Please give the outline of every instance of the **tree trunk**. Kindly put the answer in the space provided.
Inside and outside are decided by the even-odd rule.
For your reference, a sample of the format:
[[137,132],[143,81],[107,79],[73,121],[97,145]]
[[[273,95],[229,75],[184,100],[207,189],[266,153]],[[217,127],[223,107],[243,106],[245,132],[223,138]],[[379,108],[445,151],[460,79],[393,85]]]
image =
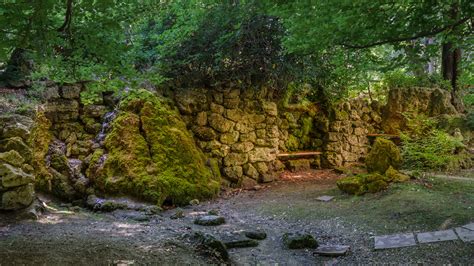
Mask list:
[[443,79],[448,80],[452,87],[451,93],[452,97],[451,101],[455,108],[460,112],[464,112],[464,107],[461,100],[459,99],[458,86],[457,82],[460,74],[460,70],[459,66],[461,59],[461,48],[453,48],[453,44],[451,42],[443,43],[442,50],[442,73]]

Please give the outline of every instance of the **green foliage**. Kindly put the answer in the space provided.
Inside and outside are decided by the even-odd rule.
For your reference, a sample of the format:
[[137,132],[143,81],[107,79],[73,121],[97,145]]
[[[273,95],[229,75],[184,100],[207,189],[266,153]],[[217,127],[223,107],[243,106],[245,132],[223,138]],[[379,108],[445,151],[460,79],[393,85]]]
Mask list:
[[464,154],[459,153],[458,149],[464,148],[464,146],[461,141],[451,136],[445,132],[437,130],[433,130],[430,134],[420,138],[414,139],[402,134],[403,146],[402,154],[406,166],[412,168],[419,169],[442,170],[456,170],[466,158]]
[[168,4],[160,14],[143,23],[141,33],[137,37],[137,64],[139,68],[147,70],[154,69],[172,80],[173,84],[190,87],[230,82],[237,84],[257,86],[261,84],[284,80],[283,74],[286,63],[290,62],[290,58],[283,58],[280,42],[283,30],[278,18],[264,14],[258,1],[173,1]]
[[426,75],[417,76],[411,75],[401,70],[397,70],[390,72],[386,73],[383,77],[382,82],[387,88],[400,88],[421,87],[425,87],[430,88],[435,87],[439,87],[443,89],[450,90],[452,85],[447,80],[443,80],[439,75],[435,74],[430,76]]
[[[76,81],[109,79],[113,77],[132,77],[134,70],[131,49],[131,39],[130,33],[133,29],[138,15],[145,16],[155,11],[161,6],[159,1],[152,0],[130,1],[107,0],[101,1],[87,0],[71,1],[39,0],[41,1],[9,1],[0,3],[0,24],[3,28],[0,32],[0,62],[6,62],[14,49],[21,49],[29,53],[35,62],[32,76],[33,80],[47,79],[62,83],[70,83]],[[71,3],[71,10],[67,7]]]
[[443,131],[436,128],[436,122],[432,119],[425,118],[419,115],[415,116],[407,116],[406,114],[408,130],[401,134],[403,144],[402,149],[402,156],[406,167],[417,169],[444,170],[455,170],[466,165],[470,164],[469,155],[464,152],[465,147],[461,139],[454,137]]

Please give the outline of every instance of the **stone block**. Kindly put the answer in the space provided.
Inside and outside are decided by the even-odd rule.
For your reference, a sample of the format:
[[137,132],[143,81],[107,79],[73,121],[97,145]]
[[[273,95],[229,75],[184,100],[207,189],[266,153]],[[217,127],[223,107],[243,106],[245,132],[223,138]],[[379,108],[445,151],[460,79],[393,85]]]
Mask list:
[[11,150],[7,152],[0,153],[0,162],[4,162],[9,164],[13,166],[19,167],[23,164],[25,160],[24,159],[18,152],[14,150]]
[[15,210],[25,208],[29,206],[33,202],[34,198],[34,188],[33,184],[27,184],[27,185],[15,188],[15,189],[4,192],[1,195],[1,209],[6,210]]
[[224,98],[223,105],[225,108],[232,109],[238,108],[238,107],[240,103],[240,98]]
[[393,235],[377,236],[375,238],[375,248],[376,250],[383,249],[398,248],[411,246],[415,246],[416,244],[415,238],[413,233],[409,233],[405,234],[397,234]]
[[218,131],[218,132],[225,133],[231,130],[235,124],[235,123],[225,118],[221,115],[214,113],[213,113],[209,116],[208,121],[210,126],[214,129]]
[[278,111],[276,103],[272,102],[263,102],[262,105],[264,110],[267,115],[276,117],[278,115]]
[[260,161],[267,162],[272,161],[276,159],[275,149],[259,147],[249,152],[249,161],[253,163],[254,162],[262,162]]
[[243,153],[247,153],[253,149],[254,148],[254,144],[251,142],[239,142],[241,143],[237,143],[231,146],[231,150],[237,152]]
[[248,160],[248,155],[245,153],[229,153],[224,159],[224,165],[227,166],[237,166],[244,165]]
[[225,167],[223,170],[225,176],[226,176],[232,181],[236,183],[238,182],[243,175],[243,168],[240,166],[231,166],[229,167]]
[[236,143],[239,139],[239,132],[235,131],[231,131],[231,132],[221,134],[220,139],[220,141],[224,144],[232,145],[232,144]]
[[240,141],[243,142],[248,142],[255,143],[255,142],[257,138],[256,134],[253,130],[252,132],[240,134]]
[[243,166],[243,168],[245,175],[256,180],[258,179],[259,175],[258,171],[257,170],[253,165],[248,163]]
[[238,109],[227,109],[225,112],[225,117],[232,121],[237,122],[243,121],[245,117],[245,113],[242,110]]
[[431,232],[419,233],[417,234],[417,238],[419,243],[429,243],[445,241],[453,240],[457,240],[458,238],[453,230],[452,229],[450,230],[437,231]]
[[81,88],[80,85],[67,85],[61,87],[61,93],[62,98],[69,99],[79,99],[80,97]]
[[257,173],[263,174],[267,173],[269,170],[268,165],[267,167],[267,163],[263,162],[259,162],[254,164],[255,165],[255,169],[259,172]]
[[196,116],[196,124],[200,126],[205,126],[207,123],[207,113],[203,111],[201,112],[199,112]]
[[220,114],[223,114],[225,110],[224,106],[218,104],[212,103],[211,102],[210,109],[212,113]]

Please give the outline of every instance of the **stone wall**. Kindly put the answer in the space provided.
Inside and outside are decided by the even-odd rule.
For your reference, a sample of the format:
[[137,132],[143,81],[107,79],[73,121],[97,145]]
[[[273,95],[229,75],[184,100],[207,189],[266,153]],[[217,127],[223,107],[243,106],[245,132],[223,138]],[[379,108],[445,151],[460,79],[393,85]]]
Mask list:
[[33,183],[35,178],[33,172],[33,168],[31,165],[31,160],[32,152],[28,144],[30,133],[30,129],[33,123],[31,119],[27,117],[15,115],[0,116],[0,210],[14,210],[26,208],[34,201],[34,187]]
[[330,110],[329,117],[329,122],[325,136],[323,149],[324,153],[325,165],[330,167],[339,166],[347,166],[363,162],[368,152],[369,142],[367,135],[369,133],[378,133],[380,130],[380,124],[382,120],[380,113],[380,107],[377,101],[373,101],[370,105],[366,99],[358,98],[353,99],[353,100],[339,104]]
[[258,90],[246,89],[196,89],[176,90],[174,99],[188,126],[194,134],[199,147],[210,157],[218,160],[222,173],[232,185],[248,187],[261,182],[270,182],[275,177],[274,173],[282,170],[284,166],[277,159],[280,141],[280,129],[282,122],[278,115],[278,110],[276,102],[272,100],[272,92],[265,89]]
[[83,89],[83,84],[74,84],[61,86],[55,85],[47,87],[44,96],[47,102],[44,106],[44,113],[46,117],[52,124],[48,131],[52,134],[46,156],[45,163],[50,175],[50,176],[37,182],[38,187],[43,190],[51,190],[52,193],[64,199],[73,200],[81,198],[89,187],[90,180],[83,174],[88,165],[94,150],[100,147],[100,140],[98,137],[102,129],[102,120],[106,113],[112,110],[111,106],[104,103],[105,101],[100,102],[96,104],[84,106],[80,100],[80,94]]
[[[176,89],[172,94],[173,101],[199,147],[213,162],[217,162],[221,173],[230,186],[254,187],[257,183],[271,182],[285,168],[295,170],[301,169],[301,165],[290,160],[283,162],[278,159],[278,154],[282,152],[303,151],[323,151],[322,155],[305,159],[303,166],[312,168],[345,166],[363,162],[369,148],[368,133],[390,133],[384,127],[390,119],[400,122],[398,115],[414,106],[421,112],[432,114],[453,112],[447,92],[437,90],[419,89],[392,90],[389,95],[390,105],[382,107],[375,100],[371,103],[365,98],[355,98],[327,109],[320,108],[316,103],[304,106],[283,104],[273,91],[265,89],[203,88],[201,89]],[[84,174],[94,150],[102,146],[104,125],[103,120],[113,108],[110,100],[104,98],[103,102],[95,105],[83,106],[80,102],[80,93],[83,88],[79,83],[75,85],[55,86],[49,87],[46,92],[48,102],[45,114],[52,122],[51,131],[54,136],[47,155],[48,167],[52,169],[52,186],[59,189],[58,193],[71,199],[76,198],[88,188],[89,180]],[[398,116],[385,117],[387,113]],[[405,98],[415,104],[407,104]],[[113,114],[108,118],[113,119]]]
[[383,118],[382,129],[387,133],[397,133],[405,128],[406,121],[402,113],[411,112],[422,114],[428,117],[434,117],[442,115],[454,115],[458,113],[451,102],[451,95],[449,91],[437,88],[428,88],[413,87],[409,88],[395,88],[390,90],[387,99],[387,105],[383,107],[382,114]]
[[[174,98],[179,110],[202,150],[209,156],[218,160],[223,175],[232,185],[248,187],[258,183],[271,181],[285,168],[298,170],[303,166],[317,168],[322,166],[331,167],[353,164],[364,159],[368,149],[367,133],[373,133],[379,130],[381,121],[380,108],[377,103],[369,104],[366,100],[358,98],[334,107],[331,111],[319,110],[318,105],[301,106],[280,104],[271,91],[260,91],[237,89],[218,89],[185,89],[176,91]],[[304,151],[322,151],[323,155],[314,157],[297,162],[293,160],[285,161],[286,165],[278,159],[277,155],[281,152]]]

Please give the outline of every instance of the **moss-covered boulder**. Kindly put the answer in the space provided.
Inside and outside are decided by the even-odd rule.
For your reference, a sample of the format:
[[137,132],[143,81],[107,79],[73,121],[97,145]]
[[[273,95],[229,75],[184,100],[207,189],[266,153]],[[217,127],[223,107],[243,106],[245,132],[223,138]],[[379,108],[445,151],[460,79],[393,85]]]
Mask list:
[[366,188],[364,182],[364,180],[358,176],[349,176],[351,177],[346,177],[339,179],[336,183],[339,189],[349,194],[360,195],[364,194],[366,192]]
[[161,98],[147,91],[142,90],[128,96],[120,105],[120,111],[111,126],[111,130],[104,141],[105,151],[100,151],[92,157],[88,172],[92,181],[99,190],[108,194],[129,194],[161,205],[166,200],[174,204],[183,205],[194,199],[210,198],[216,195],[220,186],[220,177],[206,165],[206,159],[202,151],[198,149],[191,135],[176,110],[171,109]]
[[384,190],[388,187],[388,182],[387,177],[377,173],[372,173],[370,174],[361,174],[353,176],[346,177],[339,179],[336,183],[339,189],[349,194],[357,195],[361,195],[367,193],[367,192],[371,193],[375,193]]
[[383,138],[377,138],[375,141],[373,146],[366,159],[366,163],[367,169],[370,173],[375,172],[380,174],[384,174],[391,165],[394,169],[398,169],[401,165],[402,162],[399,148],[391,141]]
[[389,181],[394,182],[404,182],[409,180],[410,178],[409,176],[402,173],[396,170],[391,166],[390,166],[385,173],[385,175]]
[[7,152],[0,153],[0,162],[5,162],[17,167],[21,167],[25,160],[24,160],[18,152],[14,150],[11,150]]

